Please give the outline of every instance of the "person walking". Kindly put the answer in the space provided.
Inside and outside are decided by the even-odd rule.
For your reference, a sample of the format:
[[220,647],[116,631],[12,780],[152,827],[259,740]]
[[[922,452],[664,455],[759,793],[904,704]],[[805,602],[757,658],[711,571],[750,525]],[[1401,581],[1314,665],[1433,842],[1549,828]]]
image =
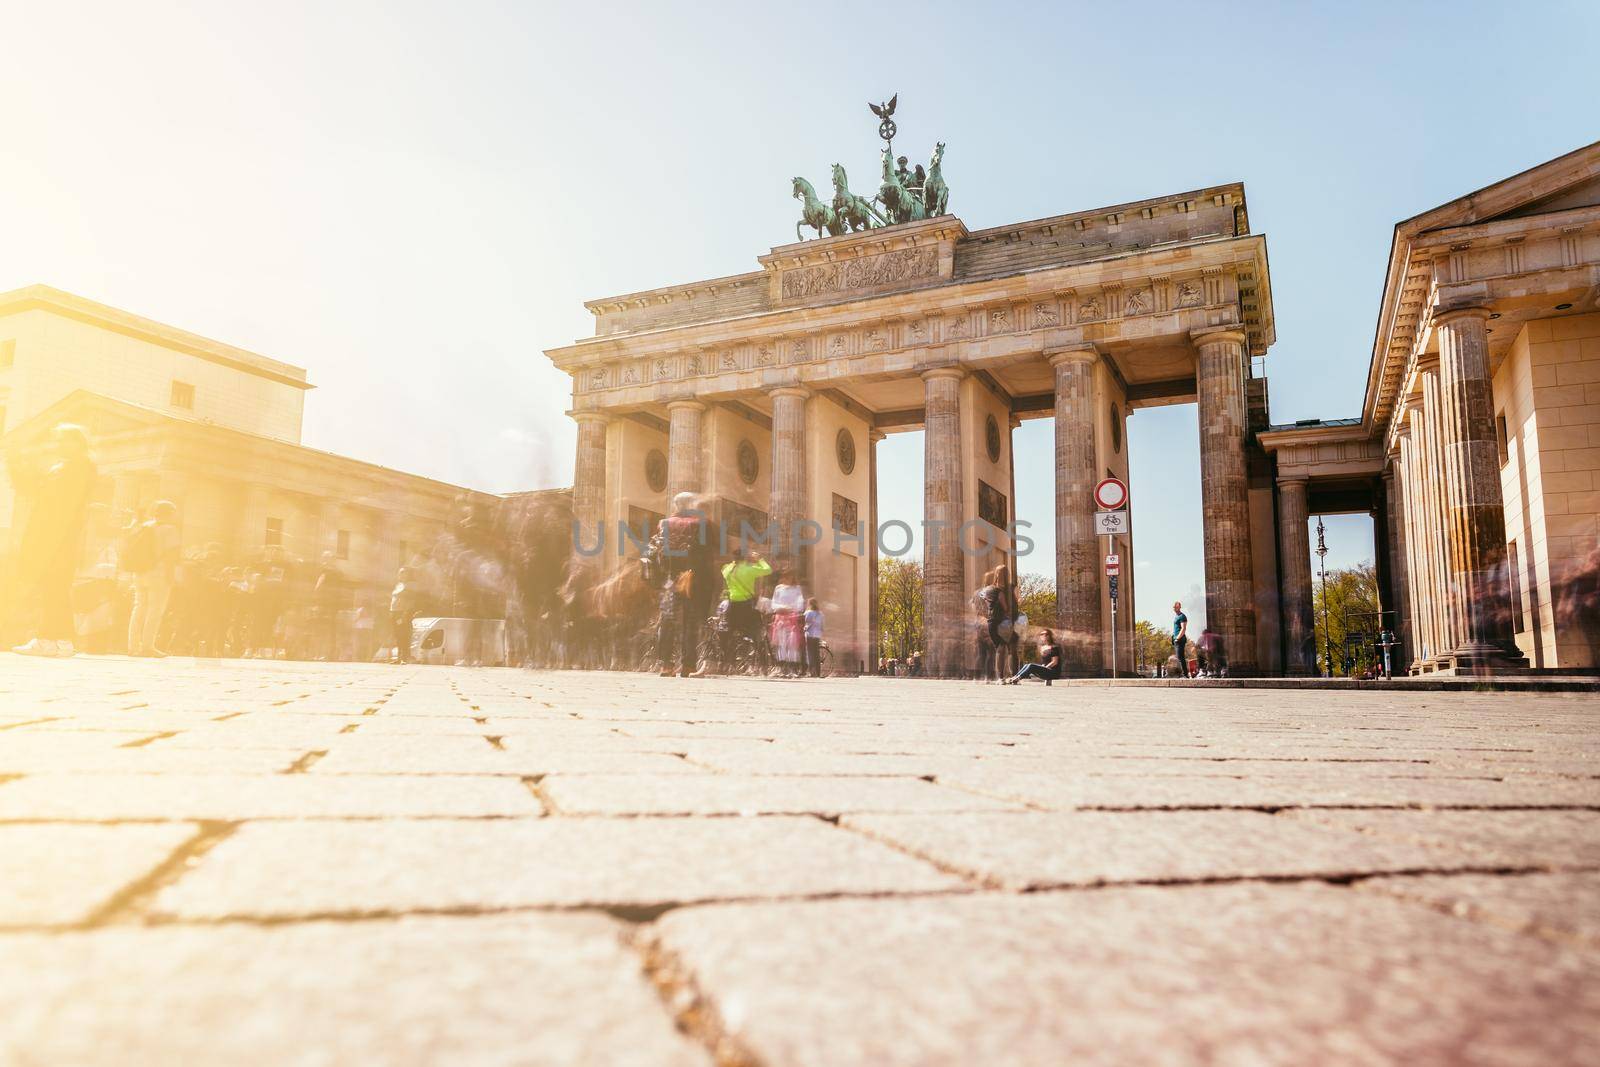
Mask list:
[[805,651],[802,616],[805,610],[806,600],[803,589],[794,579],[792,568],[785,565],[780,574],[779,584],[774,588],[771,599],[772,615],[772,646],[784,677],[799,676],[803,674]]
[[1187,652],[1188,641],[1187,630],[1188,622],[1187,617],[1182,610],[1181,602],[1174,602],[1173,607],[1174,617],[1173,621],[1171,642],[1176,656],[1180,673],[1185,678],[1191,677],[1188,665]]
[[1026,678],[1041,678],[1048,687],[1059,677],[1061,662],[1061,650],[1050,630],[1045,629],[1040,632],[1039,643],[1039,661],[1025,664],[1009,679],[1002,683],[1016,685]]
[[810,598],[803,619],[806,656],[806,660],[811,678],[821,678],[821,647],[823,635],[824,621],[823,613],[819,610],[817,599]]
[[128,655],[159,658],[167,655],[155,645],[172,596],[181,549],[176,506],[168,500],[159,500],[150,505],[146,518],[131,529],[124,544],[121,564],[133,577],[133,600],[127,639]]
[[998,584],[997,571],[992,569],[984,574],[982,584],[973,597],[975,641],[976,647],[976,675],[987,683],[997,679],[996,669],[1000,658],[1003,640],[999,629],[1004,601],[1003,594]]
[[18,571],[37,605],[39,618],[34,638],[12,650],[25,655],[67,657],[75,655],[75,633],[71,595],[97,472],[90,458],[88,436],[81,427],[61,423],[51,432],[51,456],[42,468],[14,454],[7,455],[11,480],[19,495],[29,499],[30,507],[17,558]]
[[395,662],[401,664],[409,663],[412,641],[413,622],[419,609],[419,594],[412,569],[403,565],[398,571],[396,583],[392,590],[389,610],[395,646]]
[[688,492],[680,492],[673,500],[674,513],[661,521],[651,549],[663,575],[659,605],[657,633],[657,652],[661,662],[660,674],[664,677],[676,675],[688,677],[696,671],[698,623],[694,606],[704,598],[695,584],[704,584],[703,575],[709,572],[709,549],[703,517],[695,510],[695,496]]

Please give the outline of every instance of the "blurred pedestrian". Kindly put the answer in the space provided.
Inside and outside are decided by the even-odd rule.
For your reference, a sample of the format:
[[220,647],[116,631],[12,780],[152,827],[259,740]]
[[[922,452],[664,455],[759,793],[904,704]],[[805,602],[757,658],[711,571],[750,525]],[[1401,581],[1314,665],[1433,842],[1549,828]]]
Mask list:
[[150,505],[145,519],[134,526],[125,538],[122,565],[133,577],[133,607],[129,622],[127,648],[131,656],[160,658],[166,655],[156,644],[172,596],[181,550],[177,508],[171,501],[159,500]]
[[806,600],[803,589],[795,580],[792,566],[785,565],[780,571],[779,583],[774,589],[771,597],[772,615],[771,641],[781,674],[786,677],[802,675],[803,671],[805,651],[803,628],[803,616]]
[[694,494],[682,491],[673,498],[673,515],[661,520],[656,537],[652,539],[651,551],[661,577],[659,608],[657,624],[657,651],[662,676],[689,676],[697,671],[697,643],[700,619],[695,609],[708,595],[707,590],[695,588],[707,584],[707,575],[711,574],[710,548],[704,519],[696,509]]
[[30,504],[18,557],[18,569],[38,608],[38,622],[34,638],[13,650],[26,655],[66,657],[76,654],[71,594],[97,472],[90,458],[88,434],[79,426],[60,423],[51,433],[51,453],[43,465],[32,463],[15,454],[7,454],[12,485]]
[[390,613],[395,645],[395,662],[402,664],[409,663],[412,643],[413,622],[417,614],[420,600],[412,569],[403,565],[398,571],[396,582],[391,592]]
[[806,653],[805,658],[811,678],[821,678],[821,650],[824,626],[824,617],[815,598],[810,598],[807,603],[807,609],[804,614],[803,621]]

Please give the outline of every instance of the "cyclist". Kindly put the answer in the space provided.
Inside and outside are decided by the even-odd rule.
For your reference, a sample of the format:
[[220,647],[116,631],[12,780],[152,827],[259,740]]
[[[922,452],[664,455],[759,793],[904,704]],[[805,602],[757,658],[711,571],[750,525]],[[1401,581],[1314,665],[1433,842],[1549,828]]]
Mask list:
[[728,601],[727,619],[730,632],[755,639],[761,628],[761,619],[756,606],[756,591],[758,582],[772,573],[772,566],[752,548],[745,548],[721,569]]

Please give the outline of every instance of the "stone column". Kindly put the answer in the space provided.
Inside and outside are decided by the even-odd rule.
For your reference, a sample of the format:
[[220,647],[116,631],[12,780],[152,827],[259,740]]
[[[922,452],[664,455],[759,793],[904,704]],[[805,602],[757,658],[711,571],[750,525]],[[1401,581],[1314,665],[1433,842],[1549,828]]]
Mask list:
[[868,642],[866,671],[875,674],[881,652],[879,640],[879,604],[877,531],[879,522],[878,509],[878,480],[877,445],[887,435],[876,429],[868,429],[868,509],[866,539],[868,594]]
[[1285,640],[1285,671],[1291,675],[1315,675],[1313,579],[1310,561],[1308,493],[1308,478],[1300,477],[1278,479],[1279,499],[1278,503],[1281,598]]
[[1391,650],[1391,667],[1400,671],[1409,662],[1408,654],[1411,647],[1409,598],[1408,594],[1409,580],[1406,552],[1406,537],[1404,519],[1404,487],[1397,455],[1383,474],[1386,500],[1390,581],[1393,603],[1389,606],[1395,611],[1394,632],[1399,645]]
[[793,544],[799,522],[809,517],[806,486],[806,431],[807,409],[810,391],[801,387],[787,386],[771,390],[772,412],[770,483],[770,516],[775,538],[773,546],[775,562],[796,567],[802,576],[808,573],[802,553]]
[[1420,424],[1420,412],[1416,403],[1410,403],[1398,432],[1400,450],[1399,469],[1402,482],[1403,538],[1407,579],[1406,588],[1409,625],[1406,648],[1411,673],[1419,673],[1432,648],[1428,610],[1431,604],[1428,598],[1428,581],[1423,552],[1426,546],[1426,535],[1420,503],[1421,495],[1417,477],[1417,455],[1414,423]]
[[964,654],[966,620],[963,559],[960,549],[960,528],[964,520],[964,502],[959,389],[966,372],[955,366],[925,371],[925,452],[923,629],[927,674],[936,677],[959,676],[970,664],[972,657]]
[[1093,491],[1100,475],[1095,443],[1094,374],[1099,357],[1092,345],[1051,353],[1047,357],[1054,371],[1054,421],[1056,541],[1056,621],[1063,634],[1064,666],[1071,675],[1099,674],[1102,665],[1100,653],[1103,631],[1100,579],[1099,540],[1095,532]]
[[1440,334],[1440,373],[1448,516],[1448,551],[1452,583],[1461,599],[1464,629],[1451,653],[1458,667],[1525,667],[1527,662],[1515,644],[1506,563],[1505,526],[1498,451],[1494,424],[1486,324],[1490,312],[1482,307],[1443,312],[1434,319]]
[[670,511],[671,500],[679,493],[686,492],[698,495],[703,491],[704,452],[702,442],[702,417],[707,405],[696,400],[678,400],[669,402],[668,486],[667,491]]
[[1444,483],[1449,479],[1448,458],[1442,446],[1441,390],[1437,355],[1419,361],[1419,374],[1422,384],[1422,427],[1419,476],[1423,491],[1428,533],[1428,549],[1434,634],[1434,641],[1430,666],[1437,667],[1441,658],[1457,645],[1462,626],[1458,612],[1459,600],[1453,593],[1448,567],[1447,524]]
[[610,533],[603,530],[605,518],[606,461],[608,416],[597,412],[580,412],[573,416],[577,424],[577,437],[572,500],[575,544],[581,544],[590,555],[578,555],[579,560],[598,562],[603,558],[604,552],[593,552],[600,547],[607,547],[615,553],[617,546],[604,544]]
[[1246,415],[1242,373],[1246,335],[1236,327],[1212,327],[1191,333],[1199,352],[1197,377],[1200,436],[1204,552],[1208,626],[1221,637],[1231,674],[1247,675],[1255,673],[1256,646],[1249,502],[1245,452]]

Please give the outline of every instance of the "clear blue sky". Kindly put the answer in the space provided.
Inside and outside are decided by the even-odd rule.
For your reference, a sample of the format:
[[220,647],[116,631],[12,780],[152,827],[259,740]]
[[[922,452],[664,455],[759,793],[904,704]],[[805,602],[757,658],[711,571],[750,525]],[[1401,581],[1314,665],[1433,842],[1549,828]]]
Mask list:
[[[569,387],[539,352],[591,332],[585,298],[755,269],[755,256],[794,234],[789,176],[874,166],[876,137],[865,103],[900,92],[900,145],[920,151],[945,139],[952,210],[974,229],[1242,179],[1254,229],[1268,236],[1279,340],[1268,359],[1275,421],[1357,414],[1394,222],[1595,139],[1600,6],[1593,4],[909,4],[701,5],[477,3],[187,4],[34,4],[7,14],[7,59],[0,67],[7,163],[0,176],[0,289],[42,281],[310,368],[306,443],[489,490],[570,482],[572,429],[563,415]],[[1191,601],[1201,579],[1195,420],[1193,407],[1139,412],[1130,422],[1141,617],[1161,618],[1175,595]],[[1048,572],[1051,487],[1048,421],[1019,430],[1019,512],[1042,532],[1037,568]],[[884,513],[920,515],[920,438],[885,443]],[[1332,523],[1330,563],[1370,555],[1365,519]]]

